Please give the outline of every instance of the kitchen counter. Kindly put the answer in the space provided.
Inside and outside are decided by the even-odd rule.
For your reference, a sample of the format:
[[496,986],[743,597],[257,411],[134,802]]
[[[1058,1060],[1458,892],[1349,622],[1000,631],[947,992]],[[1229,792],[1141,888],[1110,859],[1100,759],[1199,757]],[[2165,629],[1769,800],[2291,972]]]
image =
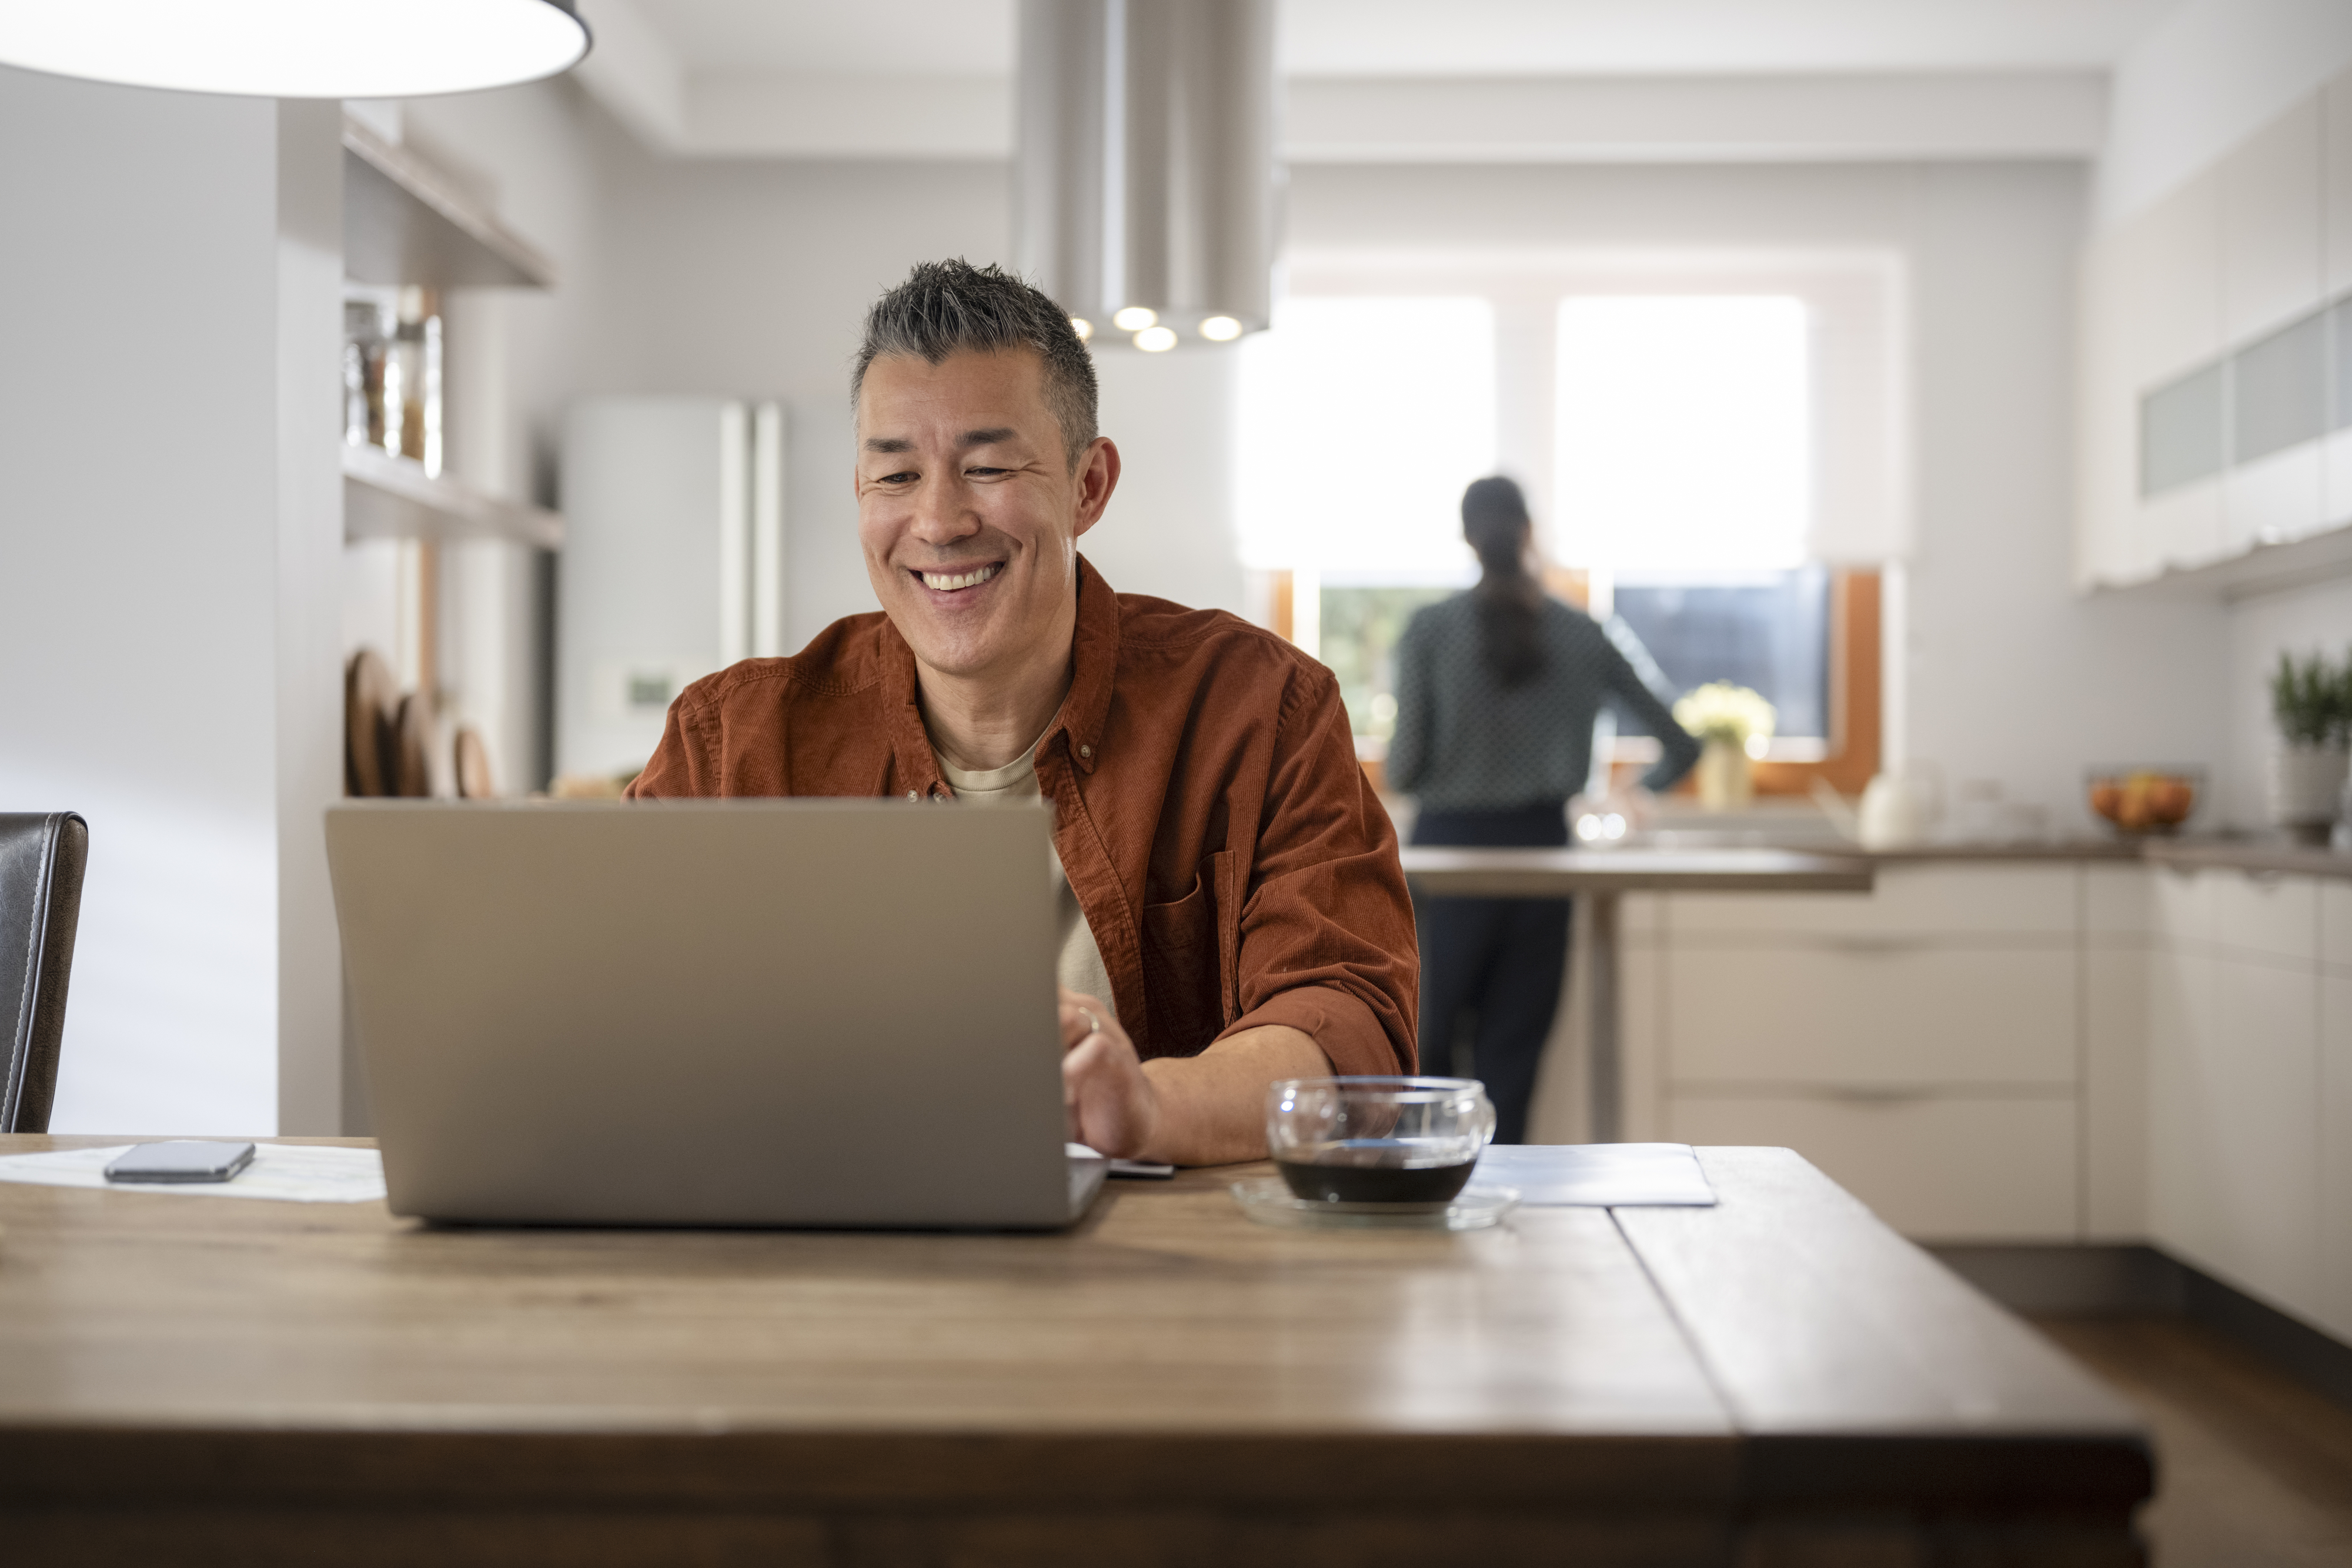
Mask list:
[[2003,843],[1930,843],[1899,850],[1866,851],[1850,841],[1805,832],[1779,834],[1745,830],[1724,831],[1674,828],[1641,836],[1634,843],[1643,848],[1690,852],[1740,846],[1866,860],[1876,864],[2095,861],[2108,862],[2140,861],[2153,864],[2352,879],[2352,852],[2298,845],[2281,839],[2221,837],[2125,839],[2110,837]]

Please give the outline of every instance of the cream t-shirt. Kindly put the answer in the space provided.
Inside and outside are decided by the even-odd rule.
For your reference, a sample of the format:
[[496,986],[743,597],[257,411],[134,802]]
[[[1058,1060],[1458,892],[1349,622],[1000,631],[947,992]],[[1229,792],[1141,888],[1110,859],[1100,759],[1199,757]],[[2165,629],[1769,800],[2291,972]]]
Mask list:
[[[1060,941],[1055,968],[1059,985],[1097,998],[1112,1019],[1118,1017],[1110,982],[1097,945],[1055,852],[1053,872],[1056,883]],[[1035,743],[1013,762],[999,768],[978,771],[962,770],[938,755],[942,773],[959,799],[984,805],[1022,802],[1040,799],[1043,793],[1034,768]]]

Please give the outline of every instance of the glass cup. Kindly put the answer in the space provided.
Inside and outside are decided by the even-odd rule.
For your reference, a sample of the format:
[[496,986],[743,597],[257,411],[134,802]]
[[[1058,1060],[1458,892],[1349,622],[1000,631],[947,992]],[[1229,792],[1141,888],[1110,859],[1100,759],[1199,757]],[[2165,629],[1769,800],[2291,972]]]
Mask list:
[[1480,1082],[1468,1079],[1367,1076],[1281,1081],[1269,1087],[1266,1125],[1270,1152],[1291,1191],[1300,1198],[1315,1201],[1444,1207],[1460,1194],[1496,1128],[1496,1113]]

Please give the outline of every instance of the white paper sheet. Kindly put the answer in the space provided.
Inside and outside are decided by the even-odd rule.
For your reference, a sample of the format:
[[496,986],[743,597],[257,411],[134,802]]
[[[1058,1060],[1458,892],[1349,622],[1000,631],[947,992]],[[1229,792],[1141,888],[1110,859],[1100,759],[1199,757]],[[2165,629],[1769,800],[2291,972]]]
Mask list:
[[103,1168],[131,1145],[0,1156],[0,1181],[196,1197],[235,1197],[307,1202],[381,1202],[387,1197],[380,1155],[373,1149],[259,1144],[253,1162],[234,1178],[225,1183],[110,1183]]
[[1673,1143],[1545,1145],[1490,1145],[1480,1156],[1473,1182],[1517,1187],[1526,1205],[1603,1207],[1712,1206],[1717,1201],[1690,1146]]

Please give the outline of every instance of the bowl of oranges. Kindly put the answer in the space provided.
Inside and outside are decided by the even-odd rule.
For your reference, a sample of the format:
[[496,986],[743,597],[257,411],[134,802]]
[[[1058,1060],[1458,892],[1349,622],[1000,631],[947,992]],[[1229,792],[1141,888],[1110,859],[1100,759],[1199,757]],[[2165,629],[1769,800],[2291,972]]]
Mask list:
[[2125,835],[2168,834],[2177,831],[2193,814],[2202,792],[2202,769],[2182,766],[2094,768],[2087,777],[2087,797],[2092,811]]

